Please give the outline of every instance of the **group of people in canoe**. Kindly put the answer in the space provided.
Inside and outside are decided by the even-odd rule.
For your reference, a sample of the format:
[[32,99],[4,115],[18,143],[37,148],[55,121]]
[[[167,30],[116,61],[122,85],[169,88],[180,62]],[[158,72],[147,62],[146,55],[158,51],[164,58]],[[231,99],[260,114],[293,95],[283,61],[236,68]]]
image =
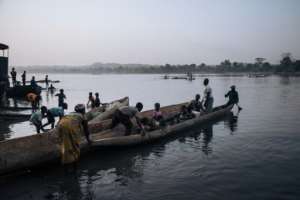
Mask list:
[[[72,163],[78,160],[80,155],[80,146],[81,136],[84,135],[88,143],[91,144],[90,135],[88,127],[88,122],[85,116],[86,111],[86,107],[91,106],[91,108],[99,107],[101,105],[98,93],[95,93],[95,99],[90,91],[89,95],[87,105],[81,104],[76,105],[73,112],[67,115],[64,115],[64,100],[66,97],[62,89],[58,95],[59,99],[58,108],[47,109],[47,107],[42,106],[40,111],[34,112],[30,120],[37,128],[38,134],[46,126],[50,125],[54,129],[55,117],[59,117],[59,121],[57,127],[57,132],[59,136],[62,160],[62,164]],[[145,135],[147,131],[155,129],[164,126],[171,120],[178,120],[180,121],[190,119],[206,113],[212,112],[214,100],[211,87],[209,85],[209,80],[205,79],[203,83],[205,88],[204,91],[203,98],[198,94],[196,94],[194,99],[189,103],[182,106],[180,112],[170,116],[165,116],[163,112],[161,111],[159,103],[155,103],[153,112],[151,118],[143,118],[140,114],[143,109],[143,105],[140,101],[134,106],[123,106],[118,108],[113,114],[110,128],[113,129],[120,124],[125,127],[125,136],[132,134],[135,120],[137,126],[137,130],[141,135]],[[235,86],[231,86],[231,90],[224,96],[230,98],[225,106],[233,104],[237,104],[239,110],[243,108],[238,105],[239,101],[238,92],[236,91]],[[44,126],[41,122],[43,117],[47,117],[48,122]]]

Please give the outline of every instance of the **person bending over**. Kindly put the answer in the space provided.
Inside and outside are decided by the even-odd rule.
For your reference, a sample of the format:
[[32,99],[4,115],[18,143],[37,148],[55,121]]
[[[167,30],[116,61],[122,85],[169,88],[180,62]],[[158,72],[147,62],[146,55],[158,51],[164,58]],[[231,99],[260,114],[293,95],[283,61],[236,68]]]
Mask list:
[[140,118],[138,115],[141,111],[143,108],[143,104],[139,102],[138,102],[135,107],[129,106],[124,106],[117,109],[113,115],[111,127],[110,128],[112,129],[118,125],[118,124],[122,124],[125,126],[126,130],[125,134],[126,136],[130,135],[132,130],[133,124],[131,120],[131,119],[135,118],[139,127],[141,128],[142,134],[144,134],[144,128],[140,120]]
[[61,120],[61,119],[64,115],[64,109],[60,107],[56,107],[48,109],[46,108],[48,107],[43,106],[42,108],[48,111],[46,113],[47,120],[48,122],[42,126],[43,128],[51,124],[51,129],[53,129],[55,124],[55,117],[59,117],[59,120]]

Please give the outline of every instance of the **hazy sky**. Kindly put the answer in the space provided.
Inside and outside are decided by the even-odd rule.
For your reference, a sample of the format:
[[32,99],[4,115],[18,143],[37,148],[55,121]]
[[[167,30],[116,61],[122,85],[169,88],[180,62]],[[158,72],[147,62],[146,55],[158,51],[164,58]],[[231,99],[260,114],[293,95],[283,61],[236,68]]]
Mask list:
[[10,65],[63,64],[74,65],[90,64],[97,61],[102,62],[137,63],[160,64],[170,63],[175,64],[194,63],[199,64],[203,62],[210,64],[217,64],[228,57],[233,61],[241,61],[252,62],[255,57],[264,57],[273,63],[279,62],[281,52],[291,52],[295,58],[300,59],[300,0],[105,0],[0,0],[0,42],[8,44],[10,48]]

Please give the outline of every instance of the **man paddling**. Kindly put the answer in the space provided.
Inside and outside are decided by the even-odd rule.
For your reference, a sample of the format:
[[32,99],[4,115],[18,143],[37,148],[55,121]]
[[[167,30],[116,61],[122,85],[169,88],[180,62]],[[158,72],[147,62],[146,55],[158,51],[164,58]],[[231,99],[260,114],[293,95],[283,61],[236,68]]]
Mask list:
[[239,103],[239,96],[237,91],[236,90],[235,84],[234,86],[233,84],[230,88],[232,89],[226,94],[225,93],[225,98],[227,98],[228,96],[229,99],[226,105],[227,106],[236,104],[238,107],[239,112],[241,109],[242,111],[242,107],[240,107],[238,103]]
[[140,118],[138,115],[141,111],[143,108],[143,104],[139,102],[138,102],[135,107],[129,106],[125,106],[121,107],[115,111],[115,112],[112,119],[112,123],[110,128],[112,129],[118,125],[120,123],[124,125],[126,129],[125,136],[126,136],[130,135],[132,130],[133,124],[131,120],[131,119],[135,118],[138,125],[141,128],[143,136],[144,134],[144,128],[140,120]]

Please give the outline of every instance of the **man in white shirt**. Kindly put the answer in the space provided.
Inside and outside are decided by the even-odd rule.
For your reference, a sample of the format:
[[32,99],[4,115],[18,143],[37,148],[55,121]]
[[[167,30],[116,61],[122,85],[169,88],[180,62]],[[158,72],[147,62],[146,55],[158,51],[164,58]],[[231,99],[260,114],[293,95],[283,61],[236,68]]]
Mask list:
[[205,87],[204,91],[204,95],[203,100],[206,113],[207,112],[211,112],[213,107],[213,103],[214,99],[213,100],[212,90],[210,86],[208,85],[209,83],[209,79],[207,78],[205,78],[203,83]]

